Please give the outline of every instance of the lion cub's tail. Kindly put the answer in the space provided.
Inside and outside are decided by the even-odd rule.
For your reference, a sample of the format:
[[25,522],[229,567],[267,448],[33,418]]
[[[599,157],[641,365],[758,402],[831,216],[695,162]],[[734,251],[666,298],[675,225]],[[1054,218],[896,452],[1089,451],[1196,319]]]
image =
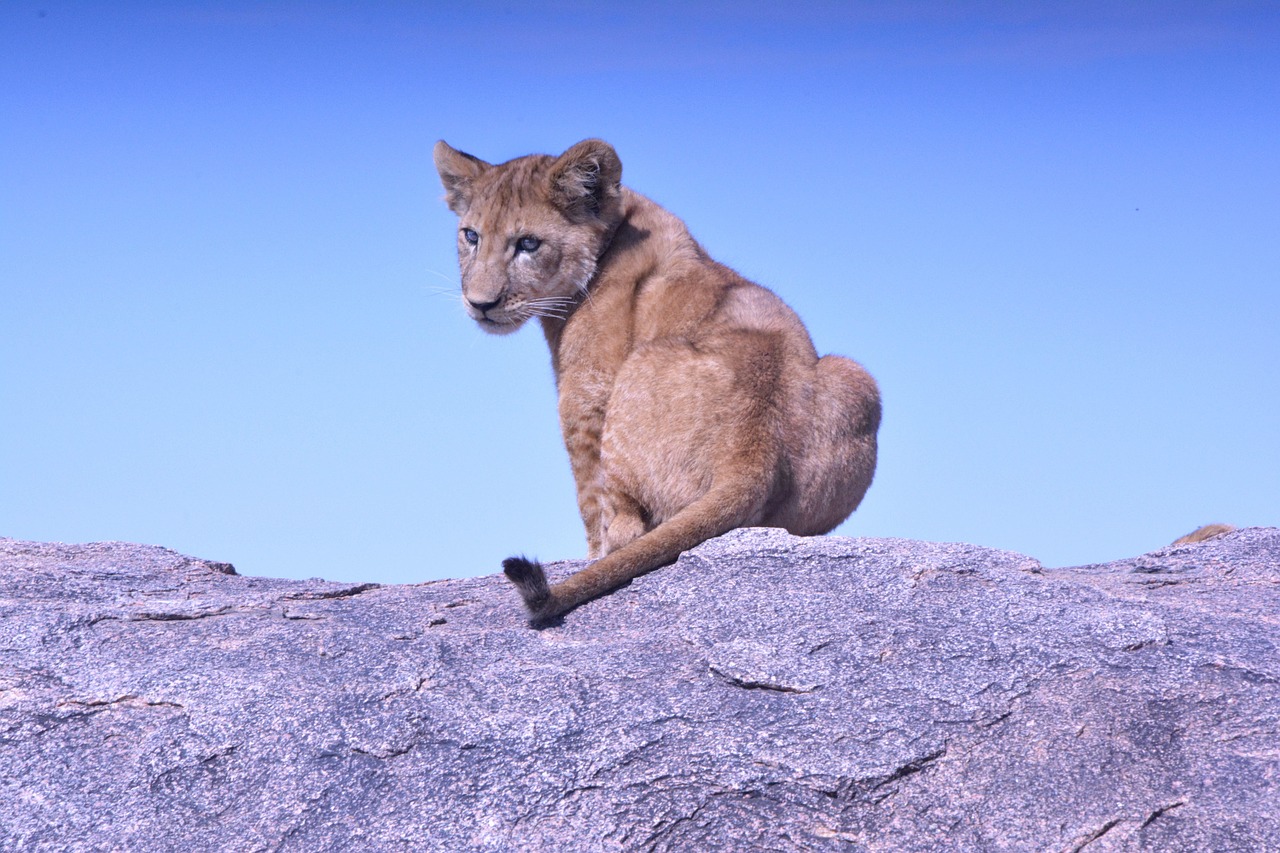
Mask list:
[[733,480],[709,492],[655,528],[555,585],[548,585],[541,564],[523,557],[511,557],[503,561],[504,574],[517,588],[535,623],[550,619],[624,584],[638,576],[673,562],[682,553],[709,539],[750,523],[757,517],[767,498],[764,489],[748,484],[765,478],[752,477]]

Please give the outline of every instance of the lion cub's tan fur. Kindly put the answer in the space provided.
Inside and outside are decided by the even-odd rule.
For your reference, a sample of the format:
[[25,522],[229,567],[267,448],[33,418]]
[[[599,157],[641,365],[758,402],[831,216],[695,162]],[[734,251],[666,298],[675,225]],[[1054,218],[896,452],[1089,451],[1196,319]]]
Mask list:
[[612,146],[588,139],[558,157],[532,155],[494,166],[438,142],[434,156],[451,209],[459,216],[458,245],[467,312],[486,330],[503,334],[538,316],[549,345],[558,388],[560,420],[574,475],[590,556],[599,560],[551,588],[537,563],[515,557],[503,563],[536,620],[554,616],[666,563],[701,542],[740,526],[777,526],[801,535],[825,534],[858,506],[873,477],[881,409],[876,383],[860,365],[840,356],[819,357],[801,321],[777,296],[711,259],[679,220],[652,201],[620,185],[621,165]]
[[1192,532],[1177,539],[1171,545],[1177,546],[1197,543],[1221,536],[1234,531],[1236,528],[1232,525],[1220,523],[1213,523],[1201,527]]

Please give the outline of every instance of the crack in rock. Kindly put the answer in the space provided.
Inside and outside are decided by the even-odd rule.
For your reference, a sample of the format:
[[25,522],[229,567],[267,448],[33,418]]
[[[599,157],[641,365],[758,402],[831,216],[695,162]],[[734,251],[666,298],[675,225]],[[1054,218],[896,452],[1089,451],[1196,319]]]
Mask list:
[[207,608],[195,608],[183,610],[170,610],[148,609],[125,613],[96,615],[80,623],[91,627],[104,622],[134,623],[139,622],[168,622],[191,621],[225,615],[234,612],[250,612],[249,610],[228,605]]
[[55,707],[79,706],[85,708],[103,710],[116,706],[133,707],[160,707],[184,710],[185,706],[179,703],[162,700],[150,700],[136,695],[129,694],[110,699],[67,699],[56,702]]
[[707,664],[710,673],[732,685],[749,690],[760,689],[793,694],[807,694],[818,690],[829,673],[827,662],[813,659],[806,643],[793,638],[781,642],[739,637],[728,641],[714,642],[709,650]]
[[930,764],[938,760],[946,755],[946,750],[944,746],[896,769],[871,788],[871,792],[877,790],[889,784],[920,772]]
[[1187,799],[1178,799],[1154,810],[1144,819],[1139,828],[1140,830],[1145,828],[1168,812],[1187,804]]
[[1076,838],[1068,849],[1068,853],[1078,853],[1086,847],[1096,841],[1100,839],[1122,822],[1121,818],[1115,818],[1106,822],[1096,829],[1087,832]]
[[821,686],[814,684],[788,684],[776,678],[768,676],[753,677],[734,674],[712,664],[708,668],[713,675],[734,686],[748,690],[764,690],[792,694],[806,694],[815,692]]
[[362,583],[329,590],[309,590],[285,595],[282,600],[306,601],[311,600],[334,600],[354,597],[372,590],[380,589],[383,585],[376,583]]

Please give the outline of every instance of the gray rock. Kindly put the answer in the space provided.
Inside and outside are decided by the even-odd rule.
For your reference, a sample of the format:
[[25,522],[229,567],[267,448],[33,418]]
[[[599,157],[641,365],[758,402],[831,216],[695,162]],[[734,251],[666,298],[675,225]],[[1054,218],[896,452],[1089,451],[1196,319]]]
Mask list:
[[6,850],[1037,850],[1280,850],[1280,530],[1255,528],[1098,567],[1047,569],[1020,555],[975,547],[896,540],[796,538],[775,530],[735,531],[540,631],[527,628],[518,598],[501,576],[393,587],[258,578],[158,548],[121,544],[66,546],[0,540],[0,847]]

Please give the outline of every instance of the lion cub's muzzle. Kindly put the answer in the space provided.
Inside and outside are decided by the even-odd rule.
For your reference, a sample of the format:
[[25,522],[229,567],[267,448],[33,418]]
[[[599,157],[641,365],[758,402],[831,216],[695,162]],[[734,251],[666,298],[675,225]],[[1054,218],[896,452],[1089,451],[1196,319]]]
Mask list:
[[473,311],[473,315],[478,314],[482,316],[486,314],[489,310],[496,308],[501,305],[504,300],[500,294],[498,298],[487,301],[477,300],[470,297],[465,297],[467,304]]
[[500,294],[493,298],[486,298],[487,295],[476,297],[464,294],[464,302],[466,313],[484,330],[492,333],[503,334],[513,331],[522,325],[523,319],[517,311],[514,315],[508,308],[506,294]]

